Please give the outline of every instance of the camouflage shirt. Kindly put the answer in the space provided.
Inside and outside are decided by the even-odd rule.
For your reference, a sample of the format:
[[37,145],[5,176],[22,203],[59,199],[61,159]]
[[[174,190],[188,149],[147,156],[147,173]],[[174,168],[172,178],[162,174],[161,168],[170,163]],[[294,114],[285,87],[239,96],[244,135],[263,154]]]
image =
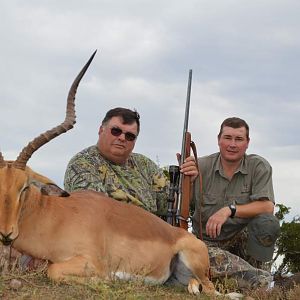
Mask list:
[[142,207],[151,212],[161,215],[165,214],[167,202],[168,181],[163,172],[153,161],[143,155],[136,153],[131,154],[126,164],[122,165],[115,164],[105,159],[99,152],[97,145],[93,145],[83,150],[74,156],[70,161],[67,167],[64,180],[65,189],[70,192],[78,190],[88,189],[102,192],[111,197],[117,200],[135,204]]

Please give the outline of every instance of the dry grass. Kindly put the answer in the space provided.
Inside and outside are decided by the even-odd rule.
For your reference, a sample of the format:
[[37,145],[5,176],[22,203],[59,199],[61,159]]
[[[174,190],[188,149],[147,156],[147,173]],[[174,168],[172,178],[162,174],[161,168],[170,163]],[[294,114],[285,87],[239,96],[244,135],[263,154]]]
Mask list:
[[[73,283],[55,283],[48,279],[44,271],[41,271],[33,273],[18,273],[14,272],[1,275],[0,295],[1,299],[75,299],[179,299],[194,299],[194,297],[187,294],[186,288],[173,288],[162,286],[152,286],[146,285],[141,282],[125,282],[117,281],[108,282],[79,284]],[[14,287],[12,282],[20,282],[21,286]],[[197,298],[200,299],[209,299],[205,296]]]
[[[140,299],[138,300],[148,299],[209,299],[203,295],[193,296],[187,293],[186,287],[156,286],[147,285],[140,282],[126,282],[115,280],[108,282],[94,283],[88,280],[85,284],[67,283],[55,283],[48,279],[45,267],[33,272],[25,272],[20,270],[14,262],[9,267],[7,261],[3,256],[0,260],[0,299],[66,299]],[[300,285],[291,290],[284,291],[276,287],[270,291],[259,290],[255,290],[245,293],[245,299],[276,300],[280,299],[293,300],[300,299]],[[230,280],[222,283],[215,283],[221,293],[235,290],[234,284]],[[222,297],[218,299],[226,299]]]

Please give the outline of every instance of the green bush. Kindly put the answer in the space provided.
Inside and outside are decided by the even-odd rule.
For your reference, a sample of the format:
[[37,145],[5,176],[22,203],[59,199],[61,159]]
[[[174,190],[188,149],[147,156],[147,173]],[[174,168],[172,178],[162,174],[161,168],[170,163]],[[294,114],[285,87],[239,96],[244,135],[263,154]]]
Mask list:
[[283,260],[281,264],[278,269],[277,273],[284,274],[289,272],[293,273],[300,272],[300,217],[298,216],[294,217],[292,221],[288,222],[284,221],[284,217],[289,213],[290,210],[291,209],[281,204],[275,205],[280,209],[276,214],[277,218],[282,221],[281,228],[281,232],[276,244],[277,251],[276,256],[283,255]]

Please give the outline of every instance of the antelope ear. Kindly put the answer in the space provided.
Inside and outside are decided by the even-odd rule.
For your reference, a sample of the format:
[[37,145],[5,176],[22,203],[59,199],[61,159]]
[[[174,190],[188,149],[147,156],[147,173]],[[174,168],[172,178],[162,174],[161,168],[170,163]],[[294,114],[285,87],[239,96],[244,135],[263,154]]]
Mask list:
[[40,190],[43,195],[52,195],[62,197],[68,197],[71,195],[68,192],[62,189],[58,186],[56,184],[50,183],[48,184],[42,184]]
[[71,195],[70,194],[64,190],[60,188],[60,187],[53,183],[44,183],[34,180],[32,180],[31,183],[32,184],[39,189],[42,195],[53,196],[63,197],[67,197]]

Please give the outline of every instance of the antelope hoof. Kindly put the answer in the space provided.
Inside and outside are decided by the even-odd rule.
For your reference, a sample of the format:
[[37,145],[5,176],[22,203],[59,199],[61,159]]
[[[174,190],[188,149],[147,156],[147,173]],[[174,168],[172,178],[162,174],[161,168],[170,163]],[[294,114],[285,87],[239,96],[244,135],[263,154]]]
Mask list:
[[196,295],[200,293],[199,287],[199,283],[196,279],[192,278],[193,279],[190,279],[188,286],[188,291],[191,295],[192,294]]

